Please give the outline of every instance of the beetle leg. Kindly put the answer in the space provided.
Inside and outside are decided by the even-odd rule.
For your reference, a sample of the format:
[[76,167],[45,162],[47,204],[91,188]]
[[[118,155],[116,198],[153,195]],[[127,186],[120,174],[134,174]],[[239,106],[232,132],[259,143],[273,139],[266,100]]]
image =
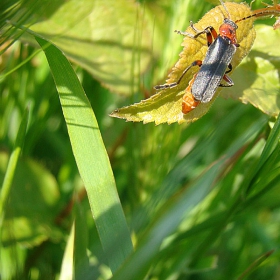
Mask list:
[[202,61],[201,60],[197,60],[195,61],[185,69],[179,78],[177,82],[169,83],[171,84],[158,85],[154,87],[156,90],[163,89],[172,88],[177,86],[181,81],[184,76],[190,68],[194,66],[199,66],[199,68],[202,64]]
[[223,77],[223,81],[224,80],[228,83],[224,84],[221,84],[218,86],[223,87],[230,87],[234,85],[234,83],[230,77],[225,74]]
[[226,74],[231,72],[232,70],[232,66],[233,65],[229,64],[228,67],[230,69],[225,72]]
[[215,29],[211,26],[206,27],[204,30],[199,30],[196,28],[195,27],[192,21],[191,20],[190,25],[192,28],[196,33],[195,35],[190,33],[176,30],[174,31],[177,33],[184,36],[187,36],[194,39],[198,37],[202,34],[206,34],[207,38],[207,43],[209,47],[212,43],[214,38],[214,41],[218,36],[218,35]]

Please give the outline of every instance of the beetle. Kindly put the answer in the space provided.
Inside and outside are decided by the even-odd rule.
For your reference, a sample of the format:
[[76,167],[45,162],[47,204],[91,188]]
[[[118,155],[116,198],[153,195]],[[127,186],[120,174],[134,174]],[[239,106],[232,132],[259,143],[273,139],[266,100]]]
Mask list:
[[[155,86],[155,90],[176,87],[181,81],[183,77],[192,66],[199,66],[200,70],[194,76],[190,82],[183,97],[182,106],[182,112],[185,114],[191,111],[198,106],[200,102],[205,103],[210,102],[219,86],[226,87],[230,87],[234,85],[233,81],[225,74],[229,73],[232,69],[231,61],[236,51],[236,49],[239,45],[236,38],[236,31],[238,27],[230,18],[229,14],[222,0],[219,1],[228,14],[228,18],[224,18],[223,24],[219,27],[219,35],[212,26],[207,26],[204,30],[200,31],[195,28],[191,21],[191,27],[196,32],[195,36],[186,32],[176,31],[179,34],[190,37],[195,39],[202,34],[206,34],[208,45],[209,47],[206,53],[205,59],[203,61],[199,60],[194,61],[191,65],[184,70],[177,82]],[[226,84],[221,84],[222,79],[226,81]]]

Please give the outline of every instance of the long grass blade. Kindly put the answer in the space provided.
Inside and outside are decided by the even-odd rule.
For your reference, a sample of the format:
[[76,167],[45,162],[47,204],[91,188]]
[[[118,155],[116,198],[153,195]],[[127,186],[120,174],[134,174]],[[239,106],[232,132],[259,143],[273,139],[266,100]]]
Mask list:
[[[113,174],[109,160],[99,129],[94,113],[82,87],[71,65],[64,55],[57,48],[41,38],[37,37],[35,38],[44,50],[57,88],[73,151],[78,168],[86,189],[91,209],[96,225],[104,252],[108,259],[109,265],[113,273],[119,267],[127,256],[132,250],[132,244],[129,232],[117,192]],[[49,44],[47,48],[44,47]]]

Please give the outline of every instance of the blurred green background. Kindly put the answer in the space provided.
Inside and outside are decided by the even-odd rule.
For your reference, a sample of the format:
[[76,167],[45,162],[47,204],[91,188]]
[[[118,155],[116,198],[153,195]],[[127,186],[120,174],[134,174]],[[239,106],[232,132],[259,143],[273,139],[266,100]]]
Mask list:
[[[109,117],[110,113],[117,108],[137,102],[154,94],[153,86],[165,80],[168,72],[178,59],[183,38],[173,33],[174,29],[185,30],[190,20],[197,21],[218,2],[196,0],[158,1],[98,1],[94,0],[70,1],[12,1],[4,0],[0,9],[1,46],[0,105],[0,176],[2,184],[0,207],[1,220],[0,279],[141,279],[279,279],[280,183],[280,120],[275,118],[279,112],[279,39],[272,27],[273,19],[257,22],[257,40],[251,53],[233,76],[236,91],[247,90],[249,104],[245,105],[236,100],[219,97],[206,115],[194,123],[181,125],[131,123]],[[255,86],[241,74],[253,69]],[[254,1],[253,9],[262,7],[260,1]],[[70,60],[74,71],[67,63],[65,56]],[[46,44],[47,40],[53,43],[49,48]]]

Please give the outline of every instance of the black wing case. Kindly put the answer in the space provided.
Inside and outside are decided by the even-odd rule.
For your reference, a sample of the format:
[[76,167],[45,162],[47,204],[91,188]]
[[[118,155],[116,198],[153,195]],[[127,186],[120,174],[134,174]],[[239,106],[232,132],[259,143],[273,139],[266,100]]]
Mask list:
[[206,103],[210,101],[215,93],[225,73],[227,68],[231,61],[236,50],[236,46],[231,43],[229,39],[218,36],[216,40],[210,45],[205,58],[201,67],[192,86],[191,92],[196,100]]

